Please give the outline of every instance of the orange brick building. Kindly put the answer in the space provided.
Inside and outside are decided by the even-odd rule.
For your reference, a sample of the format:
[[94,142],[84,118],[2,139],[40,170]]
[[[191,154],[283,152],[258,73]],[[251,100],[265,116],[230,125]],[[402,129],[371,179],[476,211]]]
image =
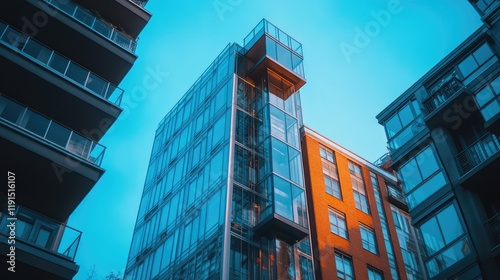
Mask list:
[[304,169],[311,228],[311,237],[316,275],[316,279],[372,279],[376,280],[387,279],[422,279],[421,260],[415,231],[410,224],[406,207],[396,177],[392,174],[373,164],[309,128],[304,126],[301,136],[304,164]]

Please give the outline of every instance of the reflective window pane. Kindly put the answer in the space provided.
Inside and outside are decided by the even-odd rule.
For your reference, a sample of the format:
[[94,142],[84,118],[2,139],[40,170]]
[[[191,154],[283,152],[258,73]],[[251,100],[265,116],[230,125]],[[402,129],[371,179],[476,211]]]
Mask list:
[[437,219],[443,231],[444,239],[445,243],[450,243],[456,239],[464,233],[462,226],[460,222],[454,206],[452,204],[442,211],[437,215]]
[[291,194],[291,187],[289,183],[282,179],[275,176],[274,183],[274,192],[275,208],[275,212],[280,215],[289,220],[293,221],[293,210]]

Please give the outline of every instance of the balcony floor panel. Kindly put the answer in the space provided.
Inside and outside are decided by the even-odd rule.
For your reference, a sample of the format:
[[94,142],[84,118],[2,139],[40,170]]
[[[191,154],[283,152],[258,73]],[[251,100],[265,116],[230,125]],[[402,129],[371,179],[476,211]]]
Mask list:
[[[15,173],[15,183],[16,203],[24,206],[60,222],[65,222],[92,188],[105,171],[101,168],[86,162],[84,159],[79,160],[55,147],[32,137],[16,131],[0,123],[0,153],[3,159],[0,163],[0,170],[4,175],[9,171]],[[1,191],[6,194],[8,189],[4,187]]]

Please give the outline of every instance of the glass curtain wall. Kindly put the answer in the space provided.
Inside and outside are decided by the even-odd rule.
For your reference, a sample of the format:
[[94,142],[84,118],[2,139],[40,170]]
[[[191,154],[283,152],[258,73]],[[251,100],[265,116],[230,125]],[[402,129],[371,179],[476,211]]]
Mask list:
[[229,146],[235,46],[229,45],[161,122],[157,130],[136,223],[125,275],[127,279],[170,279],[174,277],[180,279],[212,279],[221,277],[223,245],[223,236],[228,172]]

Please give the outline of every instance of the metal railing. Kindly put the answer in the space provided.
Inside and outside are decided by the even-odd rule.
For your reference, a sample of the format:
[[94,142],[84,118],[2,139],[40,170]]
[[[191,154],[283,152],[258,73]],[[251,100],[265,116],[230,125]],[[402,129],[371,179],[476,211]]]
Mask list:
[[9,99],[0,94],[0,120],[5,121],[30,133],[48,141],[58,146],[75,155],[100,166],[105,152],[105,147],[87,138],[40,114],[14,101]]
[[462,170],[462,175],[463,175],[470,171],[485,161],[492,156],[500,151],[500,142],[498,137],[493,134],[487,134],[472,144],[457,155],[456,158],[457,161]]
[[[51,219],[27,208],[21,206],[17,206],[15,215],[16,233],[16,239],[29,244],[35,247],[43,249],[74,261],[81,237],[82,232],[66,225]],[[3,225],[0,230],[0,234],[8,235],[9,227],[5,226],[12,221],[6,219],[12,216],[0,212],[0,225]]]
[[134,3],[138,5],[139,6],[144,9],[146,4],[147,4],[148,0],[129,0],[129,1]]
[[79,65],[49,48],[0,21],[0,43],[12,48],[25,56],[67,79],[83,87],[93,94],[107,101],[119,106],[121,102],[124,91],[106,80]]
[[393,197],[405,203],[406,203],[406,198],[402,190],[395,187],[391,185],[387,185],[387,189],[388,195]]
[[423,102],[424,106],[429,114],[436,110],[440,105],[444,103],[464,87],[463,83],[455,76],[451,75],[441,84],[437,86],[430,90],[431,95]]
[[112,25],[96,17],[86,10],[69,1],[43,0],[58,10],[66,14],[80,22],[117,45],[130,52],[135,54],[136,46],[137,44],[135,40],[123,32],[119,31]]
[[500,245],[500,213],[497,214],[485,222],[485,225],[489,231],[490,231],[493,238],[494,244],[494,246]]

